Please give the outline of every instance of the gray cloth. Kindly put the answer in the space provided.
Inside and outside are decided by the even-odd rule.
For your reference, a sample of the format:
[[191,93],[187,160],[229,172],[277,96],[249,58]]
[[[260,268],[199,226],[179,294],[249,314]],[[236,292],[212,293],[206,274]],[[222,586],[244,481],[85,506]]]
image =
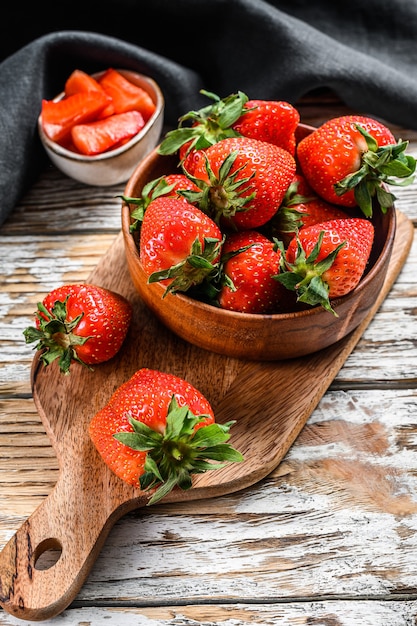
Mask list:
[[[358,111],[404,126],[417,129],[417,2],[406,0],[341,0],[272,0],[154,0],[144,3],[133,0],[110,0],[106,3],[73,0],[69,15],[59,18],[51,1],[42,2],[42,20],[37,19],[39,8],[34,2],[22,12],[20,5],[8,8],[8,18],[2,23],[0,77],[0,223],[4,221],[47,161],[37,136],[36,123],[43,97],[49,99],[62,90],[65,80],[74,68],[79,68],[90,73],[112,67],[132,69],[150,75],[161,85],[166,101],[166,123],[173,126],[182,113],[208,103],[198,94],[201,88],[212,91],[223,97],[238,90],[244,91],[250,98],[286,100],[294,104],[301,96],[321,87],[330,88],[348,105]],[[72,19],[78,30],[68,30]]]

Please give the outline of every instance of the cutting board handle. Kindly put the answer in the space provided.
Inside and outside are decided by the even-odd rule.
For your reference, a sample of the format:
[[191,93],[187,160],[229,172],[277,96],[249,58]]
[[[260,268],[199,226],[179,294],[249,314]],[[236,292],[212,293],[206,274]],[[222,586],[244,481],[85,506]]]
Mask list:
[[[90,492],[74,473],[69,478],[63,471],[53,490],[10,539],[0,554],[0,604],[9,614],[24,620],[47,620],[61,613],[74,599],[87,577],[110,530],[116,521],[127,511],[119,502],[114,502],[114,511],[103,506],[103,490],[106,486]],[[140,499],[135,499],[129,503],[136,508],[141,505]]]

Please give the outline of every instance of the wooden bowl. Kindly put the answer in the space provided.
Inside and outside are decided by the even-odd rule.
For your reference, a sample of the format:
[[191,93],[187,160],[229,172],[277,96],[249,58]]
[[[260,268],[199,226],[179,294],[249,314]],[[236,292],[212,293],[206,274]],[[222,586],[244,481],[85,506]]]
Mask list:
[[[391,207],[384,215],[376,205],[372,219],[375,229],[375,239],[367,269],[358,286],[346,296],[331,301],[338,318],[319,306],[292,313],[267,315],[239,313],[220,309],[193,299],[184,294],[169,294],[163,299],[164,287],[158,283],[148,284],[146,275],[142,267],[136,237],[129,232],[131,221],[129,205],[122,204],[122,227],[127,262],[132,281],[145,303],[164,324],[180,337],[201,348],[231,357],[267,361],[300,357],[328,347],[343,338],[360,324],[375,301],[384,281],[393,246],[396,226],[395,208]],[[157,155],[157,148],[138,165],[127,184],[124,192],[127,197],[139,197],[143,186],[148,182],[164,174],[177,171],[178,158]],[[298,140],[313,131],[312,127],[300,124],[298,130]]]

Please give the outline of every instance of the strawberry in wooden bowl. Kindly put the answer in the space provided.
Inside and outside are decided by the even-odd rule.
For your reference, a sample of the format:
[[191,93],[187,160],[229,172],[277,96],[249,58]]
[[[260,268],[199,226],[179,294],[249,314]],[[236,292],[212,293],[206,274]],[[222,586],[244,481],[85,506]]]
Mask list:
[[[232,357],[261,360],[287,359],[313,353],[342,339],[364,320],[377,298],[386,277],[396,230],[396,212],[388,185],[405,184],[412,178],[415,160],[405,154],[406,144],[381,142],[371,136],[375,127],[368,118],[333,121],[341,130],[343,150],[334,139],[319,153],[321,162],[326,161],[324,151],[331,153],[332,170],[320,172],[322,184],[333,176],[335,160],[343,161],[339,182],[349,192],[354,189],[355,176],[361,188],[353,202],[345,203],[339,187],[331,202],[320,194],[319,176],[310,174],[316,170],[311,163],[303,169],[298,153],[306,153],[304,146],[318,130],[295,121],[291,106],[278,108],[258,100],[248,102],[242,93],[222,101],[218,99],[200,115],[193,113],[190,126],[169,132],[164,141],[136,169],[126,186],[122,208],[122,222],[127,262],[133,283],[143,299],[156,316],[177,335],[199,347]],[[269,130],[262,140],[259,108],[265,111],[264,127],[275,126],[274,134]],[[252,110],[256,110],[257,137],[248,130]],[[350,137],[351,155],[346,159],[347,133]],[[210,136],[203,136],[207,118],[210,122]],[[217,113],[222,124],[212,132]],[[226,108],[231,101],[235,107],[233,112]],[[248,113],[248,124],[240,123]]]
[[164,98],[159,86],[152,78],[131,71],[109,68],[103,72],[90,75],[79,69],[74,70],[66,80],[63,92],[52,100],[43,100],[38,125],[39,136],[50,159],[63,173],[83,183],[99,186],[106,186],[126,182],[141,159],[154,149],[160,138],[164,115]]

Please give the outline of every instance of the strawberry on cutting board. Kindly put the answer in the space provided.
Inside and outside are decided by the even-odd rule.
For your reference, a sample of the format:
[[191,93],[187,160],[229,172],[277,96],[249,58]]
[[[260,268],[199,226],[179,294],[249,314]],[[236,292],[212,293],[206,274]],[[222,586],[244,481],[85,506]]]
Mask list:
[[146,368],[142,368],[116,390],[105,407],[94,416],[89,425],[89,434],[102,459],[117,476],[128,484],[143,490],[154,490],[148,504],[154,504],[176,487],[187,491],[192,485],[192,474],[201,473],[222,467],[225,462],[238,462],[243,460],[243,456],[228,443],[231,422],[221,425],[217,424],[210,403],[199,391],[188,382],[172,374]]
[[89,367],[109,360],[119,351],[128,331],[132,315],[132,307],[128,300],[115,292],[90,284],[73,284],[59,287],[49,292],[42,302],[38,303],[38,309],[36,315],[36,326],[26,328],[23,332],[27,344],[37,342],[35,347],[40,353],[40,359],[46,367],[58,358],[61,372],[68,375],[71,363],[76,362]]
[[330,300],[347,294],[357,286],[366,268],[371,251],[374,237],[374,227],[371,221],[365,218],[347,218],[318,223],[300,230],[290,243],[286,251],[281,246],[282,256],[282,269],[275,279],[296,292],[298,301],[314,306],[319,304],[337,316],[331,305]]
[[331,119],[300,141],[297,147],[297,157],[303,173],[311,187],[323,198],[331,203],[348,207],[359,206],[366,217],[371,217],[373,212],[372,199],[376,197],[383,212],[392,204],[396,197],[387,190],[386,185],[404,185],[410,183],[417,163],[412,156],[404,154],[409,142],[396,141],[390,130],[382,123],[372,118],[356,115],[349,115]]

